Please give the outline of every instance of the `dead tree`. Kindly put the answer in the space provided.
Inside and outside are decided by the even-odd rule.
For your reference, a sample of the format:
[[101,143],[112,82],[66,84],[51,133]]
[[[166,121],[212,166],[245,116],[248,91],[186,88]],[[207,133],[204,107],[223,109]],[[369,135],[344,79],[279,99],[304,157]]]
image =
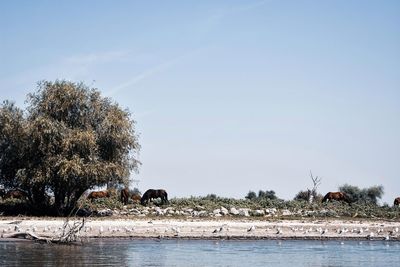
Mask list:
[[310,204],[312,203],[314,199],[317,194],[317,189],[318,187],[321,183],[322,178],[317,177],[319,176],[314,177],[310,169],[310,176],[312,180],[313,184],[313,188],[310,190],[309,188],[307,189],[308,193],[308,201]]

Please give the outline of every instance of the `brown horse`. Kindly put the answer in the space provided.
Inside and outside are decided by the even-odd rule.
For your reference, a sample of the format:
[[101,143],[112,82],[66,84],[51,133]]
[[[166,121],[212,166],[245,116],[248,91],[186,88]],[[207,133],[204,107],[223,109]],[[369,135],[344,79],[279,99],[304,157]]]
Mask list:
[[140,201],[142,205],[146,205],[150,201],[153,199],[161,198],[161,203],[163,204],[168,203],[168,195],[166,191],[162,189],[154,190],[156,189],[148,189],[142,196]]
[[17,199],[26,200],[28,196],[29,195],[25,192],[18,189],[13,189],[15,190],[10,190],[4,194],[4,199]]
[[396,197],[398,198],[395,198],[394,202],[394,206],[400,206],[400,197]]
[[327,202],[333,200],[340,201],[344,201],[350,204],[350,200],[346,193],[340,192],[328,192],[324,197],[322,201],[323,202]]
[[88,199],[92,201],[95,199],[101,198],[110,197],[110,195],[108,191],[94,191],[90,193],[87,198]]
[[1,188],[0,191],[0,197],[3,199],[5,196],[6,192],[4,188]]
[[123,204],[124,202],[124,205],[127,205],[129,200],[129,190],[126,188],[125,188],[121,190],[120,199]]
[[132,199],[134,203],[139,203],[141,200],[141,195],[137,193],[133,193],[135,194],[132,194],[131,199]]

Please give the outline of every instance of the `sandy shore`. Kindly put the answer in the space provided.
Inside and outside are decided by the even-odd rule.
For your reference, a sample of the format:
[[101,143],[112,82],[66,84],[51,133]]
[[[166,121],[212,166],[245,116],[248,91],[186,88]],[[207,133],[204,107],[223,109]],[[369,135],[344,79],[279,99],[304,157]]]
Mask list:
[[[87,218],[84,226],[80,233],[81,238],[180,238],[207,239],[219,238],[230,239],[352,239],[385,240],[400,240],[400,222],[383,221],[377,220],[372,221],[360,220],[248,220],[238,220],[232,219],[228,220],[188,219],[148,219],[107,219]],[[61,233],[64,220],[59,218],[4,218],[0,220],[0,233],[3,241],[15,233],[29,232],[41,237],[52,238],[57,238]]]

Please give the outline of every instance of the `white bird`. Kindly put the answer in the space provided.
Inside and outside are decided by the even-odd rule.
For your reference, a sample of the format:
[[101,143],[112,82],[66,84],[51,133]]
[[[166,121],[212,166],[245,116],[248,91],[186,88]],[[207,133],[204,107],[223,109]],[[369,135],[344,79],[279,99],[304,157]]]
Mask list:
[[101,234],[105,231],[104,230],[102,225],[99,229],[99,234]]
[[363,229],[361,227],[358,232],[360,234],[364,233],[363,232]]
[[399,228],[397,226],[394,230],[396,233],[399,232]]
[[170,229],[177,234],[181,233],[180,232],[180,231],[179,227],[175,227],[175,226]]
[[282,232],[281,228],[279,227],[278,226],[276,234],[281,234]]
[[374,237],[374,233],[372,232],[371,231],[369,235],[367,235],[367,238],[372,239]]
[[324,229],[323,231],[322,229],[321,235],[328,233],[328,229]]

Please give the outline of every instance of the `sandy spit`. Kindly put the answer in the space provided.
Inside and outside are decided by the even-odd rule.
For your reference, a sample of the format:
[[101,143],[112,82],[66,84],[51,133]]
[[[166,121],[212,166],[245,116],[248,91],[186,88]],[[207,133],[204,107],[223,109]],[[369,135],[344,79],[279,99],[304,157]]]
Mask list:
[[[231,219],[227,220],[189,219],[142,218],[124,219],[108,219],[86,218],[84,226],[79,234],[83,238],[177,238],[200,239],[301,239],[344,239],[387,240],[400,241],[400,222],[377,220],[371,221],[363,220],[245,220]],[[17,217],[13,218],[0,218],[0,240],[5,240],[11,235],[24,232],[33,233],[37,236],[49,238],[56,238],[61,235],[64,220],[60,218],[27,218]],[[75,221],[71,220],[70,225]]]

